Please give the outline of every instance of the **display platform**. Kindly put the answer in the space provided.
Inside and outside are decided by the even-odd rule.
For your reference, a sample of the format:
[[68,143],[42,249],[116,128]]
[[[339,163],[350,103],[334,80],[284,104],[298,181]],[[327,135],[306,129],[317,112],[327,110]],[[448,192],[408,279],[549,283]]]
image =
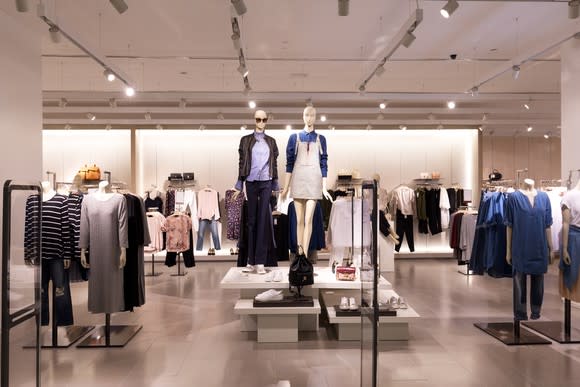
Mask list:
[[142,325],[131,325],[127,326],[119,325],[112,325],[110,328],[110,335],[107,337],[105,326],[99,326],[88,336],[77,345],[77,348],[92,348],[115,347],[123,347],[142,329]]
[[269,307],[310,307],[314,306],[313,297],[298,297],[291,295],[289,296],[285,296],[282,300],[270,301],[258,301],[254,299],[253,306],[258,308]]
[[526,329],[519,329],[519,335],[514,334],[514,323],[510,322],[499,322],[497,323],[475,323],[474,326],[497,339],[506,345],[510,346],[521,345],[540,345],[551,344],[551,341],[545,339]]
[[565,330],[564,323],[558,321],[554,322],[550,321],[528,321],[526,322],[522,322],[522,325],[551,339],[561,344],[571,344],[580,343],[580,331],[577,329],[570,329],[570,334],[566,334]]

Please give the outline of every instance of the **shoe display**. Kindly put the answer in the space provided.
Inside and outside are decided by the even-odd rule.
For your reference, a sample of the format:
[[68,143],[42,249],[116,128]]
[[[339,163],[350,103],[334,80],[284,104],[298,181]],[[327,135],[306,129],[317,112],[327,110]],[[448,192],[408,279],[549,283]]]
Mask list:
[[242,272],[247,273],[249,273],[254,272],[254,268],[253,265],[249,265],[249,263],[246,267],[242,268]]
[[398,299],[398,305],[399,309],[407,309],[408,307],[408,306],[405,301],[404,298],[400,297]]
[[350,297],[349,302],[349,308],[351,311],[355,311],[358,310],[358,306],[355,298],[354,297]]
[[270,282],[274,281],[275,275],[275,273],[273,272],[268,272],[264,277],[265,282]]
[[389,301],[392,309],[399,309],[399,306],[397,297],[393,296],[392,296]]
[[256,296],[255,295],[255,300],[264,302],[267,301],[279,301],[283,300],[283,294],[282,290],[278,290],[270,289],[266,291],[261,293]]
[[341,297],[341,301],[339,306],[340,310],[349,310],[349,301],[347,297]]
[[281,282],[283,279],[284,274],[282,271],[278,270],[274,271],[273,272],[273,277],[272,281],[275,282]]
[[208,255],[215,255],[215,250],[214,248],[210,248],[208,251]]
[[235,252],[233,248],[230,248],[230,255],[235,255]]
[[259,264],[260,265],[256,265],[256,270],[258,274],[266,274],[266,270],[264,266]]

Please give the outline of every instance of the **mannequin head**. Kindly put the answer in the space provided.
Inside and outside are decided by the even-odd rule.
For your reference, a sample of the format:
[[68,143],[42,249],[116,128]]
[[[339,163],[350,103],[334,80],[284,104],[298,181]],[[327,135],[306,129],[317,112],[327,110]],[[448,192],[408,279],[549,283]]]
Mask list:
[[256,127],[255,131],[261,133],[265,131],[266,123],[268,116],[266,112],[262,110],[257,110],[254,115],[254,117],[256,121]]
[[101,181],[100,181],[98,188],[98,191],[102,193],[108,192],[109,184],[109,182],[105,180]]
[[524,179],[524,180],[522,188],[525,190],[530,190],[534,189],[535,183],[536,182],[532,179],[528,178]]
[[316,118],[316,110],[313,106],[308,106],[304,109],[303,114],[303,120],[305,124],[305,129],[309,130],[307,131],[311,131],[313,130],[313,126],[315,122]]

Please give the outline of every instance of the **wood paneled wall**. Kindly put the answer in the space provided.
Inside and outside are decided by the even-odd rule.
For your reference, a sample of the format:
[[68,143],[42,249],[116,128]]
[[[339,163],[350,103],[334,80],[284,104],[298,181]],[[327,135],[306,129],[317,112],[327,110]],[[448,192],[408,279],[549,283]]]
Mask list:
[[485,179],[494,168],[500,171],[503,175],[503,179],[516,179],[516,170],[521,169],[528,168],[528,174],[521,177],[530,177],[538,182],[544,179],[561,179],[561,143],[560,138],[525,137],[482,136],[482,153],[483,163],[482,178]]

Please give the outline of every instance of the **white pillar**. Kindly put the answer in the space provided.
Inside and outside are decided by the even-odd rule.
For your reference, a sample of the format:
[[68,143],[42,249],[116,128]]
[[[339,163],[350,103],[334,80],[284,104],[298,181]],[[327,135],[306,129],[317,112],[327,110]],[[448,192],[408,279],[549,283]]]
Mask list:
[[[561,50],[561,135],[561,157],[562,178],[565,182],[571,169],[580,169],[580,153],[579,149],[580,143],[580,39],[573,38],[562,45]],[[575,174],[573,183],[574,185],[580,175]]]
[[[42,89],[41,66],[41,36],[38,19],[32,11],[23,15],[16,12],[13,1],[0,4],[0,147],[0,184],[3,186],[5,180],[10,179],[21,181],[39,181],[42,175]],[[1,217],[2,197],[0,193],[0,219]],[[0,232],[0,244],[3,237]],[[24,221],[20,218],[17,222]]]

